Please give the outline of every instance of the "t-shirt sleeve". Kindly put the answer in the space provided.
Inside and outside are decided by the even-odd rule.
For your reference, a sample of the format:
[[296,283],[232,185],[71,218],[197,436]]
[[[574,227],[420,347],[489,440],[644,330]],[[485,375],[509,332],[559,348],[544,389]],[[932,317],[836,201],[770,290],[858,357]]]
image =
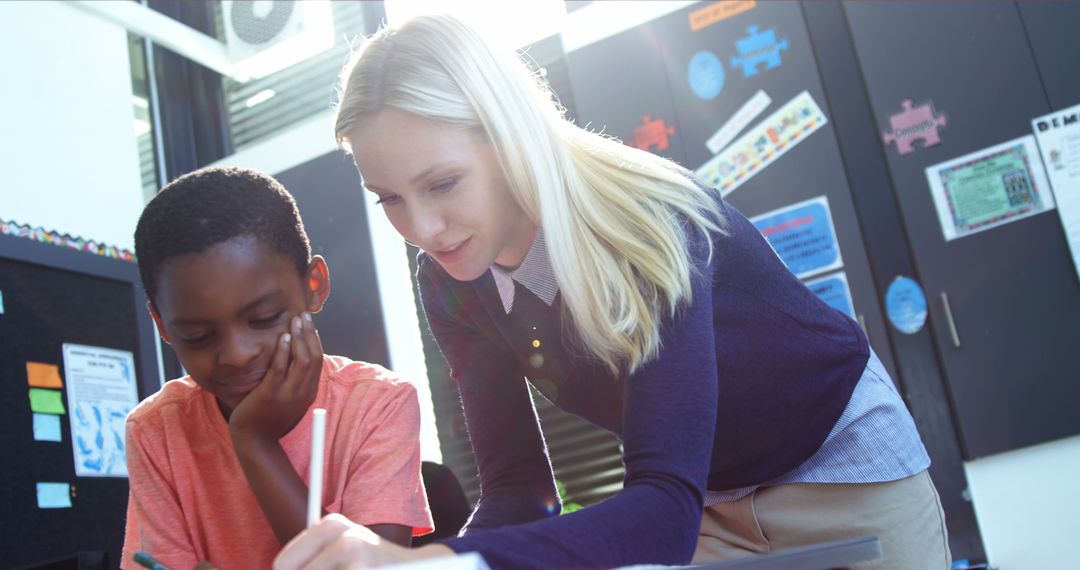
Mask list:
[[126,425],[126,450],[129,479],[129,496],[123,553],[119,566],[125,570],[135,570],[142,568],[132,560],[135,552],[146,551],[171,568],[191,568],[199,561],[186,526],[178,496],[172,483],[172,477],[165,451],[154,445],[154,434],[144,432],[142,424],[129,420]]
[[365,525],[380,524],[396,524],[412,527],[414,537],[433,531],[433,525],[421,476],[421,466],[419,433],[420,425],[418,397],[414,386],[404,381],[389,386],[367,410],[362,421],[363,429],[369,432],[365,437],[353,439],[359,447],[353,450],[353,457],[342,500],[342,514],[351,520]]

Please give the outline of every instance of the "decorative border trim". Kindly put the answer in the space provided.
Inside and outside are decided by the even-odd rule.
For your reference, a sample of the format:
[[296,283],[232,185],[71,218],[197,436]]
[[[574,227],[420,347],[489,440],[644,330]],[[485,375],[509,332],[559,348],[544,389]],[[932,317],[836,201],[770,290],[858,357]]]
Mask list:
[[55,231],[47,231],[42,228],[21,224],[0,219],[0,235],[8,235],[54,245],[123,261],[136,262],[136,255],[130,251],[79,237],[74,237],[69,234],[61,234]]

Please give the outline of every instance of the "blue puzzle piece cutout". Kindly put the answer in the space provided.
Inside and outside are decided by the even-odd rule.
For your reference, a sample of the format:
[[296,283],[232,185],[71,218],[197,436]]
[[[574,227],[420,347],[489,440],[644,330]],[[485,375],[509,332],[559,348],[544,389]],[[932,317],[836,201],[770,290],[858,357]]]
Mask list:
[[789,49],[786,38],[777,39],[775,29],[770,29],[763,31],[758,31],[758,26],[748,26],[747,31],[748,35],[736,41],[739,54],[732,57],[730,61],[733,68],[742,68],[744,77],[749,77],[757,75],[759,65],[765,65],[766,70],[780,66],[782,62],[781,51]]

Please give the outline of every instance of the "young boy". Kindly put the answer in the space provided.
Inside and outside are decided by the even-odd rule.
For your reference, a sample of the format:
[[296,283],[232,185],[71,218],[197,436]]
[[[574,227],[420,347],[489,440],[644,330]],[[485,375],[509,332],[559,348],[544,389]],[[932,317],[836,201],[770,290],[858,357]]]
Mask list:
[[219,568],[270,568],[279,548],[305,527],[312,408],[327,408],[322,507],[368,526],[385,539],[408,546],[411,536],[430,532],[432,524],[420,472],[418,398],[414,387],[380,366],[324,354],[310,314],[320,311],[331,290],[326,260],[313,255],[293,197],[273,178],[248,169],[208,168],[183,176],[166,186],[143,210],[134,236],[140,274],[159,333],[171,345],[188,376],[169,382],[134,409],[127,419],[127,454],[131,484],[122,568],[135,568],[133,552],[146,551],[173,569],[189,569],[202,560]]

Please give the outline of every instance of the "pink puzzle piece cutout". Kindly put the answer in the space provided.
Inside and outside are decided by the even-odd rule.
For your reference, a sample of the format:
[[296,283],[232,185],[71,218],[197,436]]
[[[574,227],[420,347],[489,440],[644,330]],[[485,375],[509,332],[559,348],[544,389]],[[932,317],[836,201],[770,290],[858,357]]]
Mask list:
[[629,145],[639,149],[649,151],[651,147],[656,147],[656,150],[666,150],[669,146],[669,137],[673,135],[675,130],[673,126],[666,126],[663,119],[652,119],[648,114],[642,117],[642,124],[634,129],[634,137],[629,143]]
[[883,133],[883,138],[886,145],[895,142],[900,155],[910,154],[916,150],[914,142],[918,140],[922,142],[923,147],[935,146],[941,142],[939,128],[947,126],[947,120],[945,114],[936,114],[931,101],[913,108],[914,100],[908,99],[902,102],[903,111],[890,117],[891,132]]

